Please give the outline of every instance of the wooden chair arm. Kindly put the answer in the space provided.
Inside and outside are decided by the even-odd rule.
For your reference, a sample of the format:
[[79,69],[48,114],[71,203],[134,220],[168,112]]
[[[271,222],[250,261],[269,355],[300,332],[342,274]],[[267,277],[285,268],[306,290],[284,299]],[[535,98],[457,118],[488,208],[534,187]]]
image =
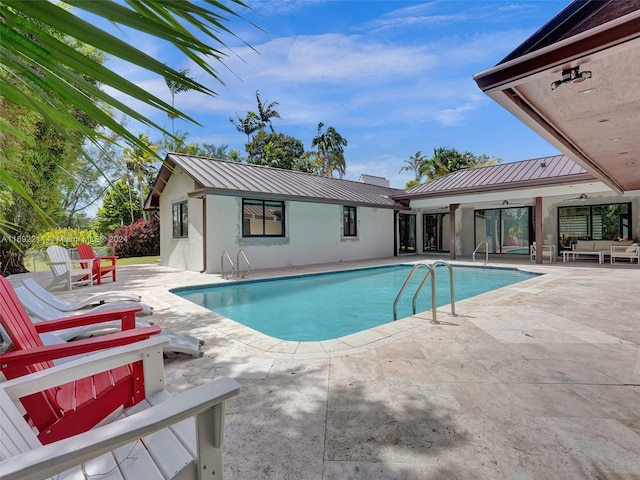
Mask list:
[[132,441],[193,416],[203,417],[207,420],[212,419],[214,424],[209,427],[215,431],[203,432],[202,441],[215,444],[215,436],[220,438],[224,420],[224,402],[239,392],[239,383],[229,378],[220,378],[191,389],[177,396],[136,414],[86,432],[30,451],[0,462],[3,480],[35,480],[49,477],[113,450]]
[[136,327],[136,313],[142,311],[144,307],[134,304],[130,306],[114,309],[106,309],[95,312],[77,315],[72,315],[63,318],[52,320],[45,320],[33,324],[38,333],[52,332],[82,326],[91,325],[108,322],[116,320],[122,320],[122,325],[121,330],[128,330]]
[[35,363],[51,361],[76,355],[89,353],[129,344],[147,339],[153,335],[159,334],[162,329],[158,326],[149,326],[85,339],[23,350],[15,350],[0,355],[0,371],[31,365]]

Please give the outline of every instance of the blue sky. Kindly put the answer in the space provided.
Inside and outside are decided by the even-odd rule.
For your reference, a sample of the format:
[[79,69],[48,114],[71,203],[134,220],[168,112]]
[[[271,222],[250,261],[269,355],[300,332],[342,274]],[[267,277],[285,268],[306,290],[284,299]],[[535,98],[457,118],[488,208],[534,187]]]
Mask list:
[[[357,180],[361,173],[389,178],[392,187],[402,188],[411,175],[398,170],[419,150],[428,155],[439,146],[498,157],[507,162],[558,154],[557,150],[482,93],[471,76],[492,67],[569,4],[569,0],[519,1],[457,1],[447,0],[424,2],[390,1],[263,0],[246,2],[253,10],[238,10],[244,18],[227,24],[238,38],[226,37],[228,56],[219,70],[225,86],[214,83],[187,61],[155,41],[123,32],[118,34],[176,69],[189,68],[191,75],[219,93],[214,99],[194,92],[178,93],[174,104],[201,123],[202,127],[176,120],[175,131],[189,132],[188,143],[227,145],[245,155],[246,136],[238,132],[228,119],[256,109],[255,90],[259,90],[264,103],[279,102],[275,108],[283,118],[272,121],[276,131],[299,138],[309,150],[319,122],[334,127],[348,142],[345,152],[348,179]],[[161,97],[171,100],[165,81],[111,60],[107,65]],[[171,131],[170,119],[140,106],[141,110]],[[142,130],[156,140],[160,135]]]

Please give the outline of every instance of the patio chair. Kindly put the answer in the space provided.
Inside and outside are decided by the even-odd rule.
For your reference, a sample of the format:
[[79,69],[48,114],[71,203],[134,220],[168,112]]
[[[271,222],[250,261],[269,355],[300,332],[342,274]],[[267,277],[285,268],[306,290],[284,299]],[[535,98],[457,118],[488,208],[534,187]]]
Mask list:
[[[4,277],[0,277],[0,322],[12,343],[11,350],[0,355],[0,370],[8,380],[53,367],[53,361],[57,359],[94,352],[143,340],[161,332],[158,326],[135,328],[135,313],[141,309],[133,304],[129,309],[118,309],[92,314],[79,315],[65,319],[32,323],[11,285]],[[21,401],[29,421],[38,432],[38,437],[42,443],[50,443],[87,430],[103,420],[120,407],[134,405],[144,399],[145,372],[142,363],[136,362],[114,368],[105,365],[105,372],[51,388],[35,394],[22,397]],[[60,344],[45,346],[39,334],[100,322],[120,320],[122,332]]]
[[[555,259],[555,245],[543,245],[541,253],[544,260],[545,255],[548,256],[550,262],[553,262]],[[530,247],[530,258],[532,262],[536,260],[536,242],[534,241]]]
[[[36,323],[45,320],[57,320],[65,318],[71,318],[79,312],[75,312],[71,316],[66,312],[62,312],[46,304],[23,286],[15,288],[15,292],[22,304],[30,315],[32,321]],[[181,353],[201,357],[203,353],[200,348],[204,342],[193,336],[183,333],[163,329],[163,334],[171,340],[165,347],[165,352]],[[121,329],[121,322],[117,321],[88,324],[55,332],[55,336],[64,341],[69,341],[79,337],[104,334]],[[143,303],[121,302],[101,304],[85,313],[98,313],[120,308],[128,308],[132,306],[140,306],[151,309]],[[151,323],[137,318],[135,324],[136,328],[149,327]],[[43,339],[44,344],[51,343]],[[143,313],[141,310],[138,314]]]
[[48,287],[51,287],[62,282],[66,283],[67,289],[71,290],[74,285],[88,284],[92,286],[93,282],[92,270],[93,268],[93,260],[84,260],[82,264],[72,259],[66,249],[60,246],[53,245],[47,248],[47,254],[50,260],[49,265],[54,278]]
[[[161,352],[162,336],[97,353],[81,359],[5,382],[0,383],[0,408],[2,419],[0,426],[0,470],[3,480],[67,479],[126,478],[155,479],[202,479],[221,480],[223,476],[223,458],[222,449],[224,437],[225,401],[239,392],[239,384],[230,378],[219,378],[181,393],[174,398],[163,389],[164,376]],[[144,363],[146,399],[111,422],[48,445],[43,445],[14,404],[23,395],[36,394],[61,384],[75,381],[89,374],[99,374],[106,364],[114,366],[126,365],[132,361]]]
[[610,253],[610,263],[613,264],[616,262],[616,259],[624,258],[629,260],[632,263],[636,262],[640,268],[640,247],[638,243],[634,243],[628,246],[616,246],[612,245]]
[[101,284],[102,277],[107,276],[110,274],[114,283],[116,280],[116,261],[117,257],[111,256],[98,257],[91,246],[87,244],[78,244],[76,248],[79,255],[82,260],[93,260],[92,264],[93,280],[95,282],[100,286]]
[[83,299],[72,302],[62,299],[41,286],[32,278],[22,280],[22,284],[32,293],[44,302],[60,311],[69,312],[81,309],[92,305],[103,304],[112,300],[139,302],[141,298],[138,294],[126,291],[110,291],[95,293]]

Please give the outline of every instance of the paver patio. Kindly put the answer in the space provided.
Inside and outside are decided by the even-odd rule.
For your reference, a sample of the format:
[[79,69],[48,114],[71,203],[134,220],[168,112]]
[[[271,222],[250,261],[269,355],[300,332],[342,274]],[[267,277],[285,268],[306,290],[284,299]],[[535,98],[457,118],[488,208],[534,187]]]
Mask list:
[[[124,289],[138,292],[155,310],[152,319],[163,327],[196,335],[205,340],[203,358],[175,355],[165,359],[167,389],[177,392],[219,376],[234,376],[242,385],[241,394],[228,402],[225,438],[225,476],[226,480],[461,479],[640,479],[640,294],[640,269],[630,265],[583,262],[536,265],[523,260],[519,267],[546,275],[456,303],[457,317],[448,316],[448,307],[438,308],[440,325],[432,325],[430,312],[334,341],[301,343],[276,340],[242,326],[167,292],[171,287],[219,282],[221,277],[149,265],[118,267],[118,282],[55,293],[68,298],[102,290]],[[252,272],[251,278],[359,266],[426,259],[422,257],[401,258]],[[50,272],[28,274],[45,286],[51,278]],[[16,285],[23,275],[8,277]]]

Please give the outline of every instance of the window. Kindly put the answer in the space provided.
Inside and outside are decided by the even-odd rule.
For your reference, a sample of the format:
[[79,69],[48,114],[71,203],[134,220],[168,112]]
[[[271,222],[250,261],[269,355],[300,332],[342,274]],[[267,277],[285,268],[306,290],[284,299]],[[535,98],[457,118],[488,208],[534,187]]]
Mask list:
[[[477,247],[482,242],[486,242],[489,253],[518,254],[525,255],[529,253],[529,247],[533,234],[533,228],[534,213],[532,207],[510,207],[475,211],[475,243]],[[483,244],[481,251],[485,249]]]
[[188,204],[186,200],[182,202],[173,204],[172,209],[173,238],[179,238],[188,237]]
[[255,237],[284,236],[284,202],[247,199],[243,199],[242,204],[242,233],[243,237]]
[[632,228],[630,223],[631,215],[631,205],[627,203],[620,203],[616,204],[609,204],[563,207],[558,207],[558,225],[559,243],[561,248],[570,248],[570,244],[578,239],[591,240],[605,240],[628,239]]
[[357,230],[356,226],[357,222],[356,211],[356,207],[350,206],[343,206],[343,236],[357,236]]

